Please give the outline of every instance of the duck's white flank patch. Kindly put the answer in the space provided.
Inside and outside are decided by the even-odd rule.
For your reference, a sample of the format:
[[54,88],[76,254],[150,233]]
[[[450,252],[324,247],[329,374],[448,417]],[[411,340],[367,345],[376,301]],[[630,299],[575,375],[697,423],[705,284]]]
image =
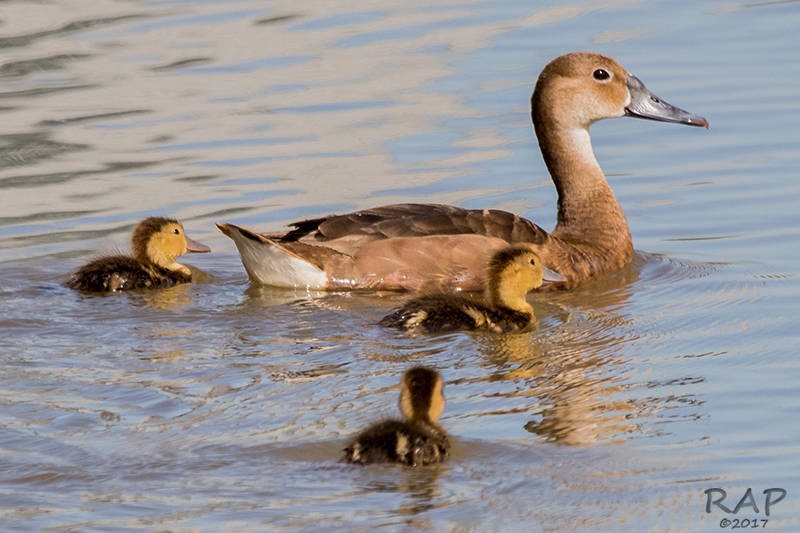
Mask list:
[[240,253],[242,262],[251,280],[258,283],[271,286],[293,288],[324,289],[328,286],[328,276],[324,271],[313,265],[290,253],[268,239],[256,240],[246,237],[235,227],[231,227],[230,236],[234,241]]

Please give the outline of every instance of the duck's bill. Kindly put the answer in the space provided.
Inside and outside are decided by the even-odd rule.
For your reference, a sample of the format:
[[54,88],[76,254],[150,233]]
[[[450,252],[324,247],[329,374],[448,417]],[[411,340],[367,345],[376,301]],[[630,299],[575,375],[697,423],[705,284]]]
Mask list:
[[546,267],[543,267],[543,283],[554,283],[563,282],[567,280],[562,275],[555,271]]
[[187,252],[196,253],[207,253],[211,251],[210,247],[196,241],[195,241],[187,236],[185,236],[187,247]]
[[690,113],[672,105],[661,99],[648,90],[646,86],[635,76],[629,75],[627,81],[628,88],[631,96],[631,101],[625,110],[627,116],[666,122],[672,122],[695,126],[708,128],[708,122],[704,117]]

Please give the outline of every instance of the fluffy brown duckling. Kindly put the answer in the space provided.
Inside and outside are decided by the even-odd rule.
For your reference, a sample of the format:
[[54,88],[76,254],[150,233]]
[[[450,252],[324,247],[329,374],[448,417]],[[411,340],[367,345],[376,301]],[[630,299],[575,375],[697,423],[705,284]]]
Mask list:
[[140,222],[132,233],[132,256],[120,255],[99,257],[78,269],[66,283],[69,288],[91,292],[114,292],[123,290],[170,287],[177,284],[192,282],[191,270],[186,266],[176,262],[177,258],[189,252],[210,252],[210,248],[193,240],[186,236],[182,225],[175,219],[160,217],[149,217]]
[[[543,284],[545,270],[537,254],[525,245],[515,245],[501,249],[492,256],[488,267],[484,302],[479,302],[460,295],[445,293],[424,296],[412,299],[399,309],[384,317],[379,324],[385,326],[426,333],[484,329],[496,332],[512,332],[521,330],[529,326],[535,317],[533,309],[526,299],[527,293]],[[547,269],[548,280],[558,281],[561,276]]]
[[427,367],[417,366],[406,371],[401,382],[401,391],[398,406],[405,420],[386,420],[370,426],[355,437],[345,450],[344,462],[359,464],[382,463],[397,463],[412,466],[425,465],[442,462],[449,456],[450,444],[444,429],[439,426],[437,422],[445,407],[442,378],[437,372]]

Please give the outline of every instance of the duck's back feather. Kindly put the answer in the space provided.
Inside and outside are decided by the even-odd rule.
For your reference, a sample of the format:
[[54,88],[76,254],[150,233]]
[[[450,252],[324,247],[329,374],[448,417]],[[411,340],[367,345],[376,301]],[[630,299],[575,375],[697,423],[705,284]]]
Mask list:
[[547,232],[528,220],[503,210],[485,209],[467,209],[441,204],[393,204],[340,215],[334,215],[292,223],[293,230],[279,237],[281,241],[286,242],[311,239],[322,242],[357,236],[385,239],[399,237],[418,237],[432,235],[476,234],[502,239],[510,243],[521,242],[542,245],[548,238]]
[[531,324],[532,315],[504,307],[492,308],[482,303],[460,295],[440,294],[420,297],[411,300],[403,306],[383,318],[379,323],[383,326],[430,333],[483,329],[499,332],[510,332],[522,330]]
[[383,463],[397,463],[413,466],[432,464],[444,461],[449,456],[450,444],[445,432],[433,424],[417,421],[388,420],[377,423],[358,434],[345,450],[343,461],[360,464]]
[[383,326],[411,330],[415,330],[443,332],[474,329],[482,324],[479,316],[482,310],[475,302],[464,297],[456,296],[446,298],[440,295],[415,298],[382,319],[379,324]]
[[132,257],[119,255],[99,258],[85,265],[75,272],[67,282],[67,286],[74,289],[91,292],[113,292],[123,290],[127,290],[151,288],[165,288],[181,283],[187,283],[191,281],[191,276],[179,271],[172,271],[149,265],[144,265]]

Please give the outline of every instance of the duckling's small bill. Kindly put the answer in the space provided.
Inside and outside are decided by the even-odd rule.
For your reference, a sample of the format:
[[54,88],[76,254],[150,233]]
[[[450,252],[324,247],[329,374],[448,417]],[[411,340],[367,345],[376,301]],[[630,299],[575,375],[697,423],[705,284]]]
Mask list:
[[210,253],[211,251],[210,247],[192,239],[185,235],[184,235],[186,242],[187,249],[187,253]]

